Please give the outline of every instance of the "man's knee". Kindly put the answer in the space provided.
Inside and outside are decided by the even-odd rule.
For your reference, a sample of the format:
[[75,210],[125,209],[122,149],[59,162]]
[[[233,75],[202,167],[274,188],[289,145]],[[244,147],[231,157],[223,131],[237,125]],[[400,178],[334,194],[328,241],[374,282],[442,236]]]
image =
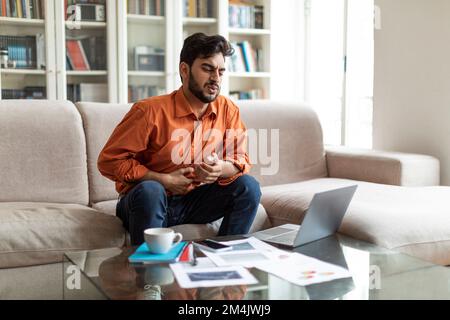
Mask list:
[[150,202],[155,201],[160,201],[165,199],[166,195],[164,186],[160,183],[156,181],[152,180],[148,180],[139,183],[133,191],[133,200],[136,201]]
[[236,188],[242,188],[249,199],[250,200],[254,200],[258,205],[261,197],[261,191],[259,182],[252,176],[248,175],[243,175],[239,177],[233,182],[236,184]]

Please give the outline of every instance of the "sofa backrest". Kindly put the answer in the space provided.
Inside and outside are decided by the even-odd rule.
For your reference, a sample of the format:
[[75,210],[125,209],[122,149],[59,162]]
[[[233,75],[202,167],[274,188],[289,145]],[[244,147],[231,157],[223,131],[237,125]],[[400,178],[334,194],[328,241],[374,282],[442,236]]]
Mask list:
[[[251,160],[255,163],[252,168],[251,174],[259,180],[262,186],[300,181],[327,176],[327,172],[320,123],[314,111],[304,105],[261,101],[239,101],[240,112],[249,132],[249,146],[251,141],[256,141],[250,135],[257,133],[257,138],[259,145],[257,149],[263,156],[255,156],[250,152]],[[91,203],[117,199],[114,183],[101,175],[97,168],[98,155],[116,126],[130,109],[131,105],[126,104],[93,103],[83,102],[75,104],[82,115],[87,141],[87,157],[89,181],[90,199]],[[275,135],[278,129],[279,143],[270,144],[272,129]],[[264,156],[271,157],[272,164],[267,163]],[[278,169],[271,175],[267,175],[272,169]],[[263,149],[266,142],[267,149]],[[278,160],[275,154],[279,154]],[[267,134],[263,134],[265,129]],[[265,135],[269,139],[264,139]],[[261,170],[265,168],[266,172]]]
[[247,127],[250,159],[253,164],[251,173],[263,186],[296,182],[317,178],[326,177],[327,173],[325,153],[323,143],[322,130],[316,113],[304,104],[256,100],[247,100],[236,103],[239,107],[242,119]]
[[0,191],[0,202],[42,202],[88,204],[88,183],[86,161],[86,145],[81,116],[73,104],[67,101],[31,100],[1,100],[0,105],[0,172],[1,176]]
[[116,191],[114,182],[102,176],[97,167],[97,160],[100,152],[106,143],[115,128],[130,109],[132,105],[125,104],[93,103],[89,102],[79,102],[76,105],[82,117],[87,141],[87,162],[89,182],[90,203],[95,203],[104,201],[117,199],[118,195]]

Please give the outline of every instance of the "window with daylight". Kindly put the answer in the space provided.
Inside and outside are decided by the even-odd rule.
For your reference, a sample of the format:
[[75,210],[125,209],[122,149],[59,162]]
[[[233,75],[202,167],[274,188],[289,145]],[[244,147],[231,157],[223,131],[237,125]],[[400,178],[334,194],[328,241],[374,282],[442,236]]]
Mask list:
[[373,73],[374,49],[374,0],[306,0],[305,6],[307,39],[306,48],[306,80],[307,84],[305,98],[317,112],[320,118],[324,133],[324,144],[371,148],[372,144]]

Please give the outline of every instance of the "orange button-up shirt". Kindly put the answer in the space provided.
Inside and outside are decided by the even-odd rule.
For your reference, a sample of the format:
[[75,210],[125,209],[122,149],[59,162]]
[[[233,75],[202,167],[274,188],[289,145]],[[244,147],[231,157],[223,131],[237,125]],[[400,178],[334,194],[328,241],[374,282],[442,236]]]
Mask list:
[[217,153],[220,159],[232,162],[240,171],[232,177],[218,179],[218,184],[227,185],[240,176],[250,171],[250,160],[247,152],[246,129],[241,120],[238,107],[228,98],[219,95],[215,101],[210,103],[201,119],[197,119],[181,88],[169,94],[153,97],[135,103],[115,129],[100,154],[98,160],[98,168],[104,176],[116,182],[116,190],[121,194],[128,192],[150,170],[161,173],[170,173],[178,169],[191,166],[195,163],[200,163],[213,152]]

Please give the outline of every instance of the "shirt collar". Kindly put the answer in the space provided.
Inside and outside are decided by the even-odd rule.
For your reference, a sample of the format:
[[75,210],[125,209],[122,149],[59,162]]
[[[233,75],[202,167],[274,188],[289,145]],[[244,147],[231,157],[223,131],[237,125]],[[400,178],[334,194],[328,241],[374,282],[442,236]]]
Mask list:
[[[177,91],[175,95],[175,116],[178,117],[184,117],[191,114],[195,116],[195,114],[192,109],[190,105],[183,92],[183,90],[181,86]],[[212,114],[214,114],[214,116],[217,116],[217,100],[210,103],[209,104],[203,117],[208,117]]]

